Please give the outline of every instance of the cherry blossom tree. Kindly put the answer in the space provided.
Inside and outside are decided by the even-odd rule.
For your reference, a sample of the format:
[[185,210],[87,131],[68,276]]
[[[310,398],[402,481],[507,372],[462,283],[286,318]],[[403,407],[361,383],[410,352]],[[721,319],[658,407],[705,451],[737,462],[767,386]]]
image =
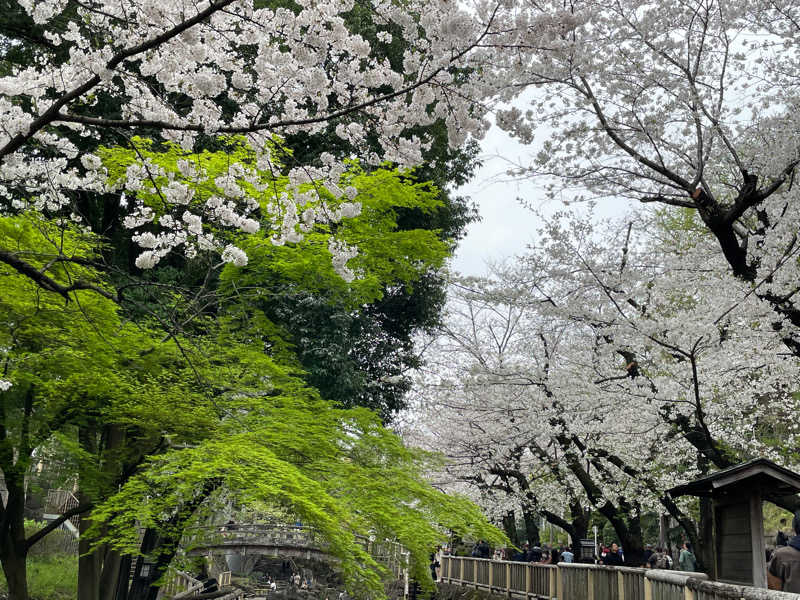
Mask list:
[[[773,307],[775,328],[795,354],[800,354],[800,313],[796,302],[798,213],[794,178],[800,158],[797,127],[798,7],[795,1],[692,0],[678,4],[637,1],[573,0],[566,5],[571,18],[569,25],[536,43],[509,34],[498,57],[506,68],[508,99],[532,85],[539,88],[528,111],[518,107],[503,112],[497,122],[523,140],[531,140],[535,126],[549,125],[541,151],[527,164],[518,165],[517,174],[545,179],[552,195],[572,201],[593,198],[621,198],[695,210],[733,272]],[[565,9],[561,1],[513,5],[508,15],[521,25]]]
[[[772,306],[755,295],[748,283],[731,275],[723,258],[713,252],[715,241],[690,213],[676,219],[663,210],[633,215],[625,224],[595,223],[592,216],[555,218],[541,233],[539,245],[513,265],[496,271],[492,281],[464,283],[455,297],[442,338],[432,344],[435,367],[419,381],[425,386],[420,404],[426,408],[421,435],[456,458],[451,468],[460,480],[505,491],[513,503],[539,498],[539,512],[588,504],[608,519],[634,562],[642,546],[639,516],[645,510],[665,511],[676,517],[693,541],[702,535],[688,517],[685,504],[676,502],[665,492],[677,483],[748,458],[765,455],[793,466],[797,438],[792,427],[778,442],[758,435],[798,408],[791,382],[797,379],[797,361],[771,329]],[[569,510],[574,520],[581,511]]]
[[[495,6],[482,20],[449,2],[372,2],[370,32],[355,31],[347,19],[354,1],[294,3],[290,8],[250,0],[164,1],[144,0],[124,5],[112,1],[20,0],[11,4],[9,20],[21,26],[4,28],[4,64],[0,86],[0,211],[18,211],[31,208],[56,216],[80,218],[75,206],[81,193],[121,196],[123,219],[137,241],[150,242],[148,226],[164,231],[162,254],[178,248],[191,254],[208,245],[202,228],[216,226],[247,233],[267,226],[277,244],[295,241],[315,222],[333,222],[354,212],[325,202],[316,191],[323,186],[348,207],[354,191],[339,184],[346,167],[329,153],[322,153],[315,164],[294,163],[289,167],[290,189],[274,197],[268,207],[253,206],[241,189],[258,183],[257,171],[281,171],[286,155],[276,158],[275,136],[318,133],[326,128],[364,154],[370,164],[389,160],[400,166],[417,164],[428,141],[411,133],[410,129],[445,120],[452,147],[485,131],[483,87],[460,74],[475,61],[483,41],[493,33]],[[144,183],[157,177],[145,161],[129,173],[123,184],[108,184],[106,170],[91,146],[121,144],[141,133],[158,141],[175,141],[188,150],[206,147],[218,136],[245,135],[256,155],[252,164],[231,162],[228,172],[214,181],[220,193],[199,203],[185,182],[176,180],[158,189],[163,205],[156,210],[137,197]],[[0,260],[53,289],[54,279],[31,268],[22,258],[2,248]],[[343,274],[355,249],[335,240],[327,247]],[[236,245],[212,244],[226,263],[244,264],[248,258]],[[146,269],[158,263],[159,253],[144,245],[136,265]],[[401,60],[389,60],[389,50],[402,44]]]

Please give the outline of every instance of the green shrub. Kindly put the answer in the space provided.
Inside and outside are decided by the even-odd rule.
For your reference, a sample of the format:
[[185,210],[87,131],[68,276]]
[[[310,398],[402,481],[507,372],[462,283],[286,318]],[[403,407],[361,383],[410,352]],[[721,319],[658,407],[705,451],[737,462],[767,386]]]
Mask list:
[[[78,556],[62,555],[53,556],[29,556],[27,563],[29,592],[31,600],[73,600],[76,596],[77,590]],[[6,580],[0,570],[0,592],[7,592]]]

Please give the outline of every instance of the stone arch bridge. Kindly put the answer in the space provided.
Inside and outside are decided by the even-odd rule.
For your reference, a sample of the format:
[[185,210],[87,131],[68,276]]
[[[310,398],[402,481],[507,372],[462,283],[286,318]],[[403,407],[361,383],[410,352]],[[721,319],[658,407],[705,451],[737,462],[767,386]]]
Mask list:
[[[218,526],[196,527],[187,532],[186,541],[189,555],[203,555],[213,553],[252,555],[256,554],[284,559],[302,559],[333,563],[338,562],[328,551],[328,546],[318,531],[312,528],[297,525],[241,523]],[[366,538],[360,538],[360,542],[377,561],[388,567],[397,578],[403,577],[407,562],[407,552],[397,542],[379,542]]]

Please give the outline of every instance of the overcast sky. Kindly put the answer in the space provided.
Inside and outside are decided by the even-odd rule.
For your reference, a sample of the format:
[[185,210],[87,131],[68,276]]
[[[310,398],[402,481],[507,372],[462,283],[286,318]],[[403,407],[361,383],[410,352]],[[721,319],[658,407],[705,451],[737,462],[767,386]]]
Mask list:
[[[483,164],[471,182],[455,191],[457,195],[468,196],[477,204],[482,220],[468,226],[466,238],[461,241],[452,263],[453,270],[463,274],[479,276],[487,273],[487,260],[496,261],[512,257],[525,251],[527,244],[535,239],[542,222],[533,211],[521,205],[518,198],[536,206],[541,213],[548,215],[564,208],[563,202],[553,200],[547,200],[541,186],[525,180],[513,180],[505,174],[512,163],[526,164],[537,151],[548,133],[545,129],[537,131],[533,145],[522,146],[494,125],[481,144]],[[596,209],[595,213],[605,216],[622,215],[629,207],[626,202],[609,200]]]

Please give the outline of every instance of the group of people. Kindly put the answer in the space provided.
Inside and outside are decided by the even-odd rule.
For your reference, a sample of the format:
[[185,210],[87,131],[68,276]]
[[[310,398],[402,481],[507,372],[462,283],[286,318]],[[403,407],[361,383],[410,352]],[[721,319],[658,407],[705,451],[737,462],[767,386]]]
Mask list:
[[310,588],[313,582],[307,577],[302,577],[300,573],[293,573],[290,577],[289,582],[291,586],[296,588],[305,590]]
[[[544,564],[572,563],[576,561],[576,557],[570,546],[563,547],[533,546],[526,543],[519,549],[498,548],[492,553],[491,548],[485,540],[480,540],[472,546],[471,557],[492,559]],[[626,561],[624,551],[615,541],[610,544],[600,544],[593,562],[609,566],[620,566],[625,565],[658,569],[675,569],[673,558],[667,549],[659,546],[654,548],[650,543],[646,546],[643,559],[639,565]],[[678,569],[687,572],[694,572],[698,570],[697,560],[689,542],[684,542],[677,559]],[[438,567],[438,560],[431,557],[432,574]],[[444,554],[450,553],[445,549]]]
[[543,547],[535,546],[531,546],[526,542],[521,549],[512,553],[507,559],[518,562],[525,562],[545,564],[557,564],[561,562],[569,563],[574,561],[574,554],[569,546],[562,548],[558,546],[552,547],[545,545]]
[[[768,584],[771,589],[800,594],[800,510],[795,515],[791,525],[795,535],[790,537],[783,530],[787,520],[781,520],[781,527],[775,539],[776,550],[767,552],[767,562]],[[532,547],[527,543],[521,548],[508,555],[508,550],[500,549],[495,550],[493,558],[497,560],[507,560],[547,564],[570,563],[575,561],[575,557],[569,546],[563,549]],[[642,566],[654,569],[673,569],[674,560],[666,548],[649,545],[645,548],[643,564],[629,566]],[[598,563],[610,566],[627,565],[623,549],[616,542],[609,545],[601,544],[596,559]],[[679,570],[685,572],[694,572],[698,570],[697,560],[693,552],[690,542],[683,542],[677,561]],[[490,558],[491,550],[486,540],[480,540],[472,548],[471,556],[479,558]],[[431,556],[431,572],[434,580],[438,579],[438,553]],[[440,551],[449,555],[449,550],[445,549]]]
[[561,562],[574,562],[574,554],[569,546],[563,548],[546,546],[530,546],[527,542],[519,549],[496,548],[492,554],[488,543],[481,539],[472,547],[471,556],[477,558],[491,558],[495,560],[508,560],[518,562],[526,562],[546,564],[557,564]]
[[[626,562],[624,552],[615,542],[609,546],[601,545],[597,563],[611,566],[620,566],[624,565],[657,569],[674,569],[674,563],[673,558],[668,549],[660,546],[654,548],[652,544],[646,544],[641,564],[633,564]],[[678,570],[686,572],[694,572],[698,570],[697,560],[692,550],[691,543],[687,541],[682,544],[678,559]]]

